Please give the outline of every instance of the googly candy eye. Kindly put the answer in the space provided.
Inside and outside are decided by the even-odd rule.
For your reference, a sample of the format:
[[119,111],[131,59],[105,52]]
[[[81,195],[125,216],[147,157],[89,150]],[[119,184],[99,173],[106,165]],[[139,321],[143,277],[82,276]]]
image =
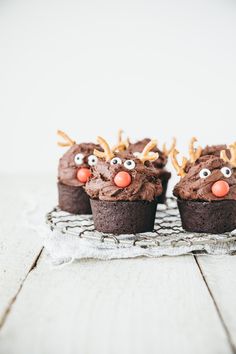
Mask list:
[[119,157],[115,157],[114,159],[113,157],[110,163],[112,165],[117,165],[122,164],[122,162],[120,158]]
[[230,177],[232,174],[232,172],[230,168],[226,167],[222,167],[221,170],[222,174],[226,177]]
[[97,156],[93,155],[90,155],[88,158],[88,164],[91,166],[95,166],[96,165],[98,160]]
[[124,167],[129,170],[131,170],[135,168],[135,166],[136,166],[134,161],[132,160],[126,160],[124,163]]
[[74,161],[76,165],[80,165],[83,164],[84,155],[81,153],[79,153],[75,155],[74,160]]
[[211,175],[211,171],[209,169],[205,168],[201,170],[199,174],[200,178],[204,178],[202,179],[206,178]]

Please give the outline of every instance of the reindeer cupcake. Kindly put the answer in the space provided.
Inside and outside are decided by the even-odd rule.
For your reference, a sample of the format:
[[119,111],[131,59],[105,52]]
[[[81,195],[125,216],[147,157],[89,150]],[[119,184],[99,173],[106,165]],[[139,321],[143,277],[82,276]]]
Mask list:
[[[202,151],[201,147],[195,148],[194,145],[197,139],[193,138],[190,143],[189,148],[189,160],[183,157],[181,165],[177,160],[178,151],[175,148],[171,153],[171,157],[173,165],[181,179],[175,187],[173,193],[178,199],[178,204],[183,228],[188,231],[196,232],[215,233],[222,233],[236,229],[236,175],[235,171],[236,167],[236,143],[229,146],[229,150],[223,150],[218,154],[206,154],[202,156]],[[228,156],[230,151],[230,157]]]
[[59,130],[58,134],[64,141],[57,144],[62,147],[69,147],[69,149],[61,158],[59,162],[58,173],[58,185],[59,207],[63,210],[75,214],[91,214],[91,208],[89,198],[84,189],[85,184],[91,176],[91,167],[96,165],[98,159],[93,153],[94,149],[99,147],[98,145],[91,143],[84,143],[78,144],[74,141],[66,134]]
[[156,199],[162,192],[162,187],[158,172],[153,166],[152,162],[159,158],[159,153],[150,153],[157,141],[150,141],[144,148],[138,157],[127,151],[114,152],[103,138],[98,137],[98,142],[104,151],[102,152],[95,149],[94,154],[98,159],[97,163],[92,169],[93,176],[86,184],[86,193],[90,196],[95,228],[99,231],[118,234],[124,233],[128,234],[141,232],[152,231],[154,226],[154,222],[157,203]]
[[[162,183],[163,191],[161,195],[157,198],[158,203],[164,204],[166,200],[166,193],[168,185],[168,182],[171,176],[171,173],[165,169],[168,160],[168,156],[170,153],[174,148],[176,143],[176,139],[173,139],[173,142],[169,150],[167,149],[166,144],[163,144],[163,147],[162,152],[157,146],[157,145],[153,147],[152,152],[157,153],[158,153],[159,157],[154,161],[153,160],[153,165],[157,170],[159,174],[159,177]],[[132,144],[129,144],[128,149],[129,151],[138,156],[139,153],[141,153],[145,146],[150,142],[150,138],[146,138],[144,139]]]

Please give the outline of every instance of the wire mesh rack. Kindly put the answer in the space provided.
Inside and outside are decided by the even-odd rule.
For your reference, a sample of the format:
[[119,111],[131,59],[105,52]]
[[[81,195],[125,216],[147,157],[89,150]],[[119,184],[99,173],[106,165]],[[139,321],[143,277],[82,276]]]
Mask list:
[[128,235],[121,235],[107,234],[96,231],[93,223],[93,219],[91,215],[73,215],[55,208],[46,215],[46,222],[52,231],[56,230],[64,237],[71,236],[96,242],[96,244],[100,243],[109,247],[111,244],[118,247],[129,247],[138,246],[145,249],[152,248],[167,248],[189,247],[193,253],[195,249],[204,253],[209,253],[209,248],[228,248],[230,254],[236,251],[236,231],[220,234],[191,233],[183,230],[181,226],[181,222],[175,198],[168,198],[166,205],[158,205],[156,214],[154,230],[151,232]]

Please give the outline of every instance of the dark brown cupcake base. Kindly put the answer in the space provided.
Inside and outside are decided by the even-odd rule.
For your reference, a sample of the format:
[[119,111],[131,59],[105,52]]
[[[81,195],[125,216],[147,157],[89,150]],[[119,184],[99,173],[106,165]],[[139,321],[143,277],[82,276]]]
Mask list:
[[211,233],[215,234],[233,231],[236,227],[236,201],[232,200],[226,200],[209,202],[199,201],[192,201],[182,200],[178,199],[178,206],[180,213],[182,224],[184,230],[194,232]]
[[152,231],[154,227],[155,216],[157,204],[156,200],[152,202],[142,201],[103,201],[99,200],[91,199],[91,205],[92,209],[95,228],[97,230],[105,233],[122,234],[134,234],[136,233]]
[[61,210],[66,211],[73,214],[91,214],[92,212],[90,202],[90,200],[88,196],[84,190],[83,187],[77,187],[65,185],[59,182],[58,185],[58,194],[59,206]]
[[171,173],[165,170],[163,170],[160,174],[160,176],[159,177],[162,183],[162,186],[163,190],[161,195],[157,197],[157,200],[158,204],[165,204],[166,200],[166,195],[168,184],[168,182],[171,176]]

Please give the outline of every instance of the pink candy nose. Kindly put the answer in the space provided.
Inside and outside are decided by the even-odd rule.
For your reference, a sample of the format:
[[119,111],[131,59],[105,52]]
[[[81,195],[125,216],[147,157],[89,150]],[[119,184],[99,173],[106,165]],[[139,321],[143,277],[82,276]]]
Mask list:
[[212,191],[213,195],[215,195],[217,197],[223,197],[227,195],[229,191],[229,184],[225,181],[222,180],[215,182],[212,187]]
[[82,183],[86,183],[89,179],[91,177],[91,173],[90,169],[86,168],[80,168],[77,173],[77,179]]
[[129,173],[124,171],[121,171],[117,173],[114,179],[114,183],[117,184],[115,185],[121,188],[124,188],[130,185],[131,181],[131,177]]

